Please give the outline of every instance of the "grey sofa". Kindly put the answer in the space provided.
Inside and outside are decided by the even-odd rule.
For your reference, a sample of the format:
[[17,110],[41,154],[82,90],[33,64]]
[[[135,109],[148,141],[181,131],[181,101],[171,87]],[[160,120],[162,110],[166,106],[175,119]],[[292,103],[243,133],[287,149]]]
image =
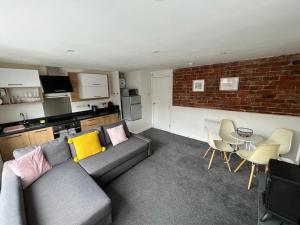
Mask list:
[[[75,153],[72,145],[69,147],[65,138],[60,138],[41,146],[46,158],[53,167],[52,169],[45,174],[23,191],[21,186],[20,179],[12,172],[7,163],[4,163],[2,178],[2,185],[0,197],[0,225],[21,225],[25,224],[44,225],[70,225],[106,225],[111,224],[112,220],[111,215],[111,201],[100,187],[126,171],[131,167],[150,155],[151,155],[150,140],[144,138],[137,135],[130,134],[124,121],[107,126],[97,128],[100,132],[101,142],[108,146],[106,151],[87,158],[76,164],[71,157]],[[105,130],[118,124],[123,122],[128,139],[129,140],[113,147]],[[14,151],[14,157],[18,158],[32,150],[34,148],[30,147],[29,148],[19,149]]]

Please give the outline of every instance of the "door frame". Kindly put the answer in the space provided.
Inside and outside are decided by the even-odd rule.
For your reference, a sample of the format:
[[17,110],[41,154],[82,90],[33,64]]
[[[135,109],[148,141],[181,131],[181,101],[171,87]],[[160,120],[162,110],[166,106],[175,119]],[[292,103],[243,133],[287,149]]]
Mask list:
[[171,125],[172,107],[172,95],[173,91],[172,87],[173,81],[173,71],[172,69],[169,69],[165,70],[155,71],[151,72],[151,97],[152,119],[152,127],[154,127],[154,116],[153,97],[153,79],[158,78],[162,78],[166,77],[169,78],[169,87],[170,87],[168,95],[169,101],[169,122],[168,120],[169,125],[167,129],[164,131],[171,131]]

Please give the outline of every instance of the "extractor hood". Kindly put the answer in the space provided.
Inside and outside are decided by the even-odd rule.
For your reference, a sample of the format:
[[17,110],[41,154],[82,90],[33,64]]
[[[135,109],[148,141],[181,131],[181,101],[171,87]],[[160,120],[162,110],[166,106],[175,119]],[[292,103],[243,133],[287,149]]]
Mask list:
[[71,82],[68,76],[65,76],[62,72],[61,73],[59,68],[47,67],[47,74],[49,75],[41,76],[40,75],[40,80],[45,94],[56,93],[62,93],[73,92],[73,90]]
[[72,87],[71,82],[68,76],[50,76],[46,75],[48,76],[40,76],[40,80],[45,94],[54,93],[60,93],[73,92],[73,88]]

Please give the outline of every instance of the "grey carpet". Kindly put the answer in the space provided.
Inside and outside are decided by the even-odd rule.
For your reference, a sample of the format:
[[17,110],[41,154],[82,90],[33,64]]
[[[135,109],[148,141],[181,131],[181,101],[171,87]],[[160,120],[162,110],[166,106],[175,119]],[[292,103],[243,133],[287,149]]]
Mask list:
[[[226,224],[231,225],[248,225],[257,224],[257,189],[254,181],[254,187],[249,191],[246,190],[249,172],[249,167],[245,166],[237,173],[230,173],[218,153],[213,163],[212,168],[208,171],[207,169],[209,158],[203,159],[202,156],[207,148],[206,144],[201,142],[155,129],[150,129],[143,133],[144,136],[152,139],[153,155],[146,159],[117,178],[105,187],[103,188],[112,200],[113,220],[114,225],[210,225]],[[234,156],[231,163],[233,168],[238,164],[238,158]]]

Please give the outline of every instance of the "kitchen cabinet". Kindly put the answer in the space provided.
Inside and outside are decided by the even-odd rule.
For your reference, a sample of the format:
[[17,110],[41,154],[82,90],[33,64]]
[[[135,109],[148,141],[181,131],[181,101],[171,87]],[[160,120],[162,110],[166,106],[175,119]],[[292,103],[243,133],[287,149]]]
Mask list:
[[20,69],[0,68],[0,88],[24,87],[41,87],[38,70]]
[[15,149],[27,147],[29,146],[40,145],[54,139],[52,127],[47,127],[49,128],[45,128],[26,132],[16,134],[3,137],[0,137],[0,151],[4,161],[10,160],[13,159],[13,152]]
[[30,131],[28,132],[29,140],[31,145],[40,145],[54,139],[53,131],[52,127],[48,127],[46,128]]
[[86,99],[105,98],[109,98],[108,82],[108,78],[107,75],[97,74],[93,74],[79,73],[78,76],[78,87],[80,99]]
[[106,116],[98,117],[102,119],[102,121],[100,121],[104,124],[102,125],[111,124],[117,122],[119,119],[119,117],[117,113],[113,114],[111,114]]
[[99,126],[98,123],[98,119],[96,118],[90,118],[92,119],[81,120],[80,123],[82,132],[83,131],[91,129]]
[[0,149],[3,160],[5,161],[13,159],[13,151],[16,149],[25,147],[31,145],[29,140],[28,133],[29,132],[23,132],[25,133],[21,133],[0,138]]
[[89,119],[83,120],[80,121],[81,126],[81,130],[84,131],[94,128],[104,125],[113,123],[118,121],[119,119],[118,113],[113,113],[115,114],[110,114],[105,116],[101,116]]

